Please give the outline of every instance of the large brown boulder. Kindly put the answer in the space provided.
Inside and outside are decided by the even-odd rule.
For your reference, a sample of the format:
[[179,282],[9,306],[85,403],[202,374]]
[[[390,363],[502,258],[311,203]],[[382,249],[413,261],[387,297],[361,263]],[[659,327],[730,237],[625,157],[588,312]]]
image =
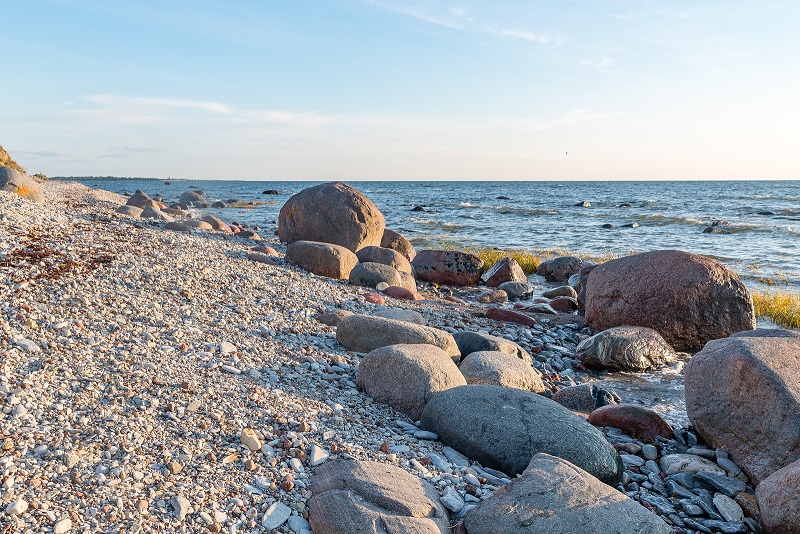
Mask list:
[[418,279],[432,283],[456,286],[473,286],[477,285],[484,270],[484,262],[480,258],[473,254],[465,252],[437,250],[422,250],[417,253],[412,263]]
[[533,456],[522,475],[488,498],[484,500],[465,517],[464,522],[468,534],[487,534],[592,533],[615,534],[631,533],[670,534],[674,531],[659,517],[622,493],[603,483],[589,473],[566,460],[548,454],[540,453]]
[[159,203],[141,190],[137,190],[134,194],[129,197],[125,205],[136,207],[143,210],[148,208],[159,209],[161,205]]
[[0,169],[0,190],[8,191],[38,203],[44,202],[44,196],[41,185],[26,173],[18,171],[8,166],[2,166]]
[[738,337],[712,341],[689,361],[685,369],[685,390],[687,415],[695,428],[711,446],[728,451],[735,462],[757,483],[776,471],[800,458],[800,337]]
[[359,261],[353,252],[344,247],[327,243],[304,241],[296,241],[288,245],[285,260],[291,264],[318,275],[338,279],[348,279],[351,271]]
[[384,233],[385,225],[384,217],[375,205],[365,196],[353,187],[341,182],[333,182],[310,187],[290,197],[281,209],[278,220],[278,236],[282,242],[291,243],[301,240],[331,243],[345,247],[354,252],[366,246],[379,246]]
[[308,500],[309,522],[314,534],[342,534],[346,533],[371,534],[447,534],[451,533],[447,511],[439,500],[439,493],[430,483],[399,468],[385,463],[366,461],[332,460],[323,464],[316,469],[311,486],[312,497]]
[[418,420],[425,405],[434,393],[466,384],[465,379],[449,355],[436,346],[421,344],[401,344],[379,348],[368,353],[359,364],[356,383],[368,395],[378,402],[387,404],[409,416],[413,420]]
[[379,246],[397,251],[410,261],[414,259],[416,253],[414,248],[410,241],[401,234],[395,231],[389,229],[385,229]]
[[756,491],[763,526],[766,534],[800,534],[800,459],[775,472],[765,479],[757,486]]
[[737,276],[720,263],[709,258],[677,250],[662,250],[624,257],[609,261],[593,269],[587,278],[585,298],[585,316],[587,324],[598,331],[617,326],[645,326],[658,331],[669,344],[677,350],[694,352],[700,349],[710,340],[724,338],[736,332],[755,329],[755,319],[751,295]]
[[577,358],[587,366],[609,368],[630,371],[644,371],[648,369],[661,367],[676,362],[677,356],[675,352],[654,329],[642,327],[616,327],[611,328],[584,340],[577,347]]

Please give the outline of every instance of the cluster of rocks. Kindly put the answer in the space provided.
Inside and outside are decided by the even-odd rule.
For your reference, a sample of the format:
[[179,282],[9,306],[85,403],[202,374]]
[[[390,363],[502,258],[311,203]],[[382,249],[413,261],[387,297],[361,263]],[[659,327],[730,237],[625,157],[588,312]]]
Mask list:
[[[469,532],[761,532],[796,532],[798,472],[798,339],[755,329],[749,293],[721,265],[684,252],[661,251],[594,265],[577,258],[558,258],[539,267],[544,278],[564,284],[535,297],[536,289],[510,257],[488,269],[474,255],[450,251],[416,251],[404,237],[387,229],[379,210],[353,188],[338,182],[307,189],[284,204],[278,224],[281,242],[244,249],[224,232],[157,233],[113,212],[124,199],[60,183],[56,204],[35,209],[2,193],[7,237],[0,238],[3,302],[0,389],[6,397],[0,428],[3,437],[3,519],[21,530],[65,532],[75,529],[148,531],[313,532]],[[583,371],[587,368],[641,371],[671,364],[704,347],[686,366],[687,412],[695,430],[675,429],[649,408],[627,404]],[[586,309],[585,326],[575,309]]]

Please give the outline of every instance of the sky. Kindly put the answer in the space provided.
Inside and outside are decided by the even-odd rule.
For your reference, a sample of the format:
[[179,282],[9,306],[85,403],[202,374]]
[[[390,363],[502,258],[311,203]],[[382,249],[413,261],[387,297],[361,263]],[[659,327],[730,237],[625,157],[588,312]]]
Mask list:
[[56,176],[118,176],[261,180],[577,180],[800,179],[800,34],[796,29],[800,6],[796,1],[681,0],[585,1],[494,0],[490,1],[310,0],[214,1],[0,0],[0,50],[4,79],[0,86],[0,142],[27,171]]

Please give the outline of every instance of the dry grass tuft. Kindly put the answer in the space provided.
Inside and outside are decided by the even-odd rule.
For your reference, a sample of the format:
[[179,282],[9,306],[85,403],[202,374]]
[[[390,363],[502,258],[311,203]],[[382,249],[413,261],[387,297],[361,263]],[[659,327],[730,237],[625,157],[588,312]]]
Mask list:
[[778,325],[790,328],[800,328],[800,292],[795,292],[784,290],[768,290],[766,291],[756,290],[752,292],[756,316],[769,318]]

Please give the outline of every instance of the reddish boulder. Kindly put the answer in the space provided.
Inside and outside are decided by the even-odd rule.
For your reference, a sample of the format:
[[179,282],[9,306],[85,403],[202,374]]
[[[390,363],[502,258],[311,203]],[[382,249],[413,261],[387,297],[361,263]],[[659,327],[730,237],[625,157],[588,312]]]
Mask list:
[[339,279],[348,279],[351,271],[359,261],[353,252],[344,247],[327,243],[304,241],[294,241],[287,249],[285,257],[286,262],[318,275]]
[[336,182],[310,187],[292,196],[281,209],[278,220],[278,236],[282,242],[291,243],[302,240],[329,243],[342,246],[354,252],[366,246],[380,244],[385,228],[384,217],[375,205],[365,196],[353,187],[341,182]]
[[502,290],[494,290],[485,292],[476,297],[476,301],[482,303],[502,303],[508,301],[508,296],[506,292]]
[[277,257],[279,253],[275,249],[269,246],[265,245],[250,247],[249,251],[253,252],[266,254],[270,256]]
[[649,327],[659,332],[667,342],[678,351],[698,351],[710,340],[724,338],[736,332],[755,329],[755,319],[751,295],[737,276],[716,260],[678,250],[664,250],[629,256],[609,261],[593,269],[588,277],[586,288],[586,323],[597,331],[621,325]]
[[584,266],[595,265],[590,261],[581,259],[575,256],[562,256],[540,263],[537,269],[537,275],[544,276],[547,281],[566,283],[572,275],[578,273]]
[[559,296],[549,301],[549,305],[555,310],[559,312],[569,312],[578,309],[578,305],[577,301],[573,298],[565,296]]
[[216,217],[210,215],[205,215],[201,220],[210,224],[214,230],[222,231],[228,233],[233,233],[231,227],[220,219]]
[[272,266],[278,265],[276,261],[269,255],[256,252],[248,252],[246,258],[252,261],[269,265],[274,265]]
[[385,295],[394,298],[406,300],[423,300],[423,298],[418,292],[410,290],[406,288],[398,286],[389,286],[383,291]]
[[490,269],[483,273],[481,277],[486,286],[493,287],[497,287],[501,284],[507,282],[527,282],[527,277],[517,261],[510,257],[506,257],[494,264]]
[[783,467],[800,459],[800,337],[737,337],[711,341],[687,363],[685,370],[685,391],[687,415],[695,428],[711,446],[726,450],[753,482],[757,483]]
[[777,471],[762,481],[756,488],[756,493],[761,515],[762,525],[766,534],[800,534],[800,459]]
[[390,249],[398,252],[411,262],[416,254],[415,249],[408,239],[399,233],[389,229],[385,229],[379,246]]
[[365,301],[369,303],[381,305],[385,305],[385,301],[382,295],[375,293],[367,293],[363,295]]
[[496,321],[509,322],[531,327],[535,325],[536,323],[535,319],[523,314],[508,310],[497,308],[489,308],[486,313],[486,317]]
[[596,426],[608,426],[621,429],[627,434],[642,440],[650,440],[657,436],[673,438],[673,428],[659,415],[653,411],[637,405],[629,404],[610,404],[601,407],[591,412],[588,418],[588,422]]
[[437,250],[422,250],[415,257],[412,263],[418,279],[432,283],[456,286],[473,286],[477,285],[484,270],[484,262],[474,254],[464,252]]

